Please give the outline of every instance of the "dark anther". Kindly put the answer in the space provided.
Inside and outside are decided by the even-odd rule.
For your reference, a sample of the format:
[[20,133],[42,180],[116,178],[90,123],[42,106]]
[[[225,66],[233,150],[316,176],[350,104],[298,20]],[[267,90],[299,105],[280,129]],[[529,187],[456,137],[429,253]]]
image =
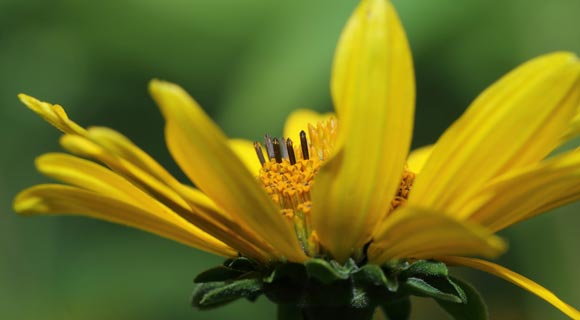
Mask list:
[[274,157],[274,153],[271,136],[268,134],[266,134],[265,137],[265,145],[268,158],[268,160],[273,159]]
[[263,153],[262,148],[259,142],[254,142],[254,148],[255,150],[259,160],[262,166],[265,164],[265,159]]
[[278,139],[276,138],[273,139],[273,144],[274,156],[276,160],[277,163],[281,163],[282,162],[282,158],[281,147]]
[[308,144],[305,131],[303,129],[300,133],[300,138],[301,148],[304,160],[308,160],[309,158]]
[[283,137],[279,139],[280,143],[281,150],[281,154],[283,159],[287,159],[288,157],[288,153],[287,148],[284,137]]
[[292,165],[296,164],[296,160],[294,151],[293,144],[290,138],[289,137],[286,141],[286,148],[288,153],[288,157],[291,165]]

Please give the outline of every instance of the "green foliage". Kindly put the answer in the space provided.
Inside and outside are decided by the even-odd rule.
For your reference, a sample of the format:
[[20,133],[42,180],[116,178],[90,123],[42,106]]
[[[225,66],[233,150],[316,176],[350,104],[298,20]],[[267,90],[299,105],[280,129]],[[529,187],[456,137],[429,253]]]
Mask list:
[[352,259],[342,265],[334,261],[328,261],[321,259],[310,259],[305,264],[289,263],[282,263],[269,270],[262,270],[258,264],[245,258],[229,259],[223,265],[203,272],[194,280],[198,284],[193,296],[193,305],[201,309],[214,308],[241,298],[252,300],[263,294],[279,306],[278,315],[280,319],[317,319],[323,315],[335,319],[369,319],[376,308],[380,306],[391,320],[408,319],[411,311],[410,295],[433,298],[451,315],[457,319],[463,319],[471,313],[476,314],[478,320],[487,318],[485,306],[473,288],[462,281],[449,277],[446,265],[440,262],[424,260],[396,263],[381,267],[369,264],[359,267]]
[[474,287],[464,281],[451,277],[453,282],[460,286],[465,295],[465,302],[460,304],[447,302],[442,300],[436,300],[438,304],[456,320],[485,320],[489,318],[487,308],[482,298]]

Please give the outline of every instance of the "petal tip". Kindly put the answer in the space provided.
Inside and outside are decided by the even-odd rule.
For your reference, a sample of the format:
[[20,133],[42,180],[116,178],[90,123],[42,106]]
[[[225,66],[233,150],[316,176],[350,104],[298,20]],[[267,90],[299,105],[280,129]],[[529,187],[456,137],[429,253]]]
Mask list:
[[32,197],[28,196],[28,190],[25,190],[17,195],[14,200],[12,206],[14,211],[18,214],[24,215],[42,211],[42,199],[36,197]]

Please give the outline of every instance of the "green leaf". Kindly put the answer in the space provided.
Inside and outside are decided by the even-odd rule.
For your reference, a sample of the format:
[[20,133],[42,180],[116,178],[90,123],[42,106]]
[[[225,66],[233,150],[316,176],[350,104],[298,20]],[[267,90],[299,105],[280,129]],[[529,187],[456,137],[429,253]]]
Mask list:
[[219,266],[214,268],[209,269],[197,275],[194,280],[194,283],[215,282],[224,282],[230,280],[234,280],[240,277],[245,273],[242,271],[223,266]]
[[366,291],[360,288],[352,288],[352,296],[350,305],[355,308],[366,308],[370,305],[370,300],[368,295]]
[[469,284],[456,278],[452,278],[451,281],[461,288],[466,298],[466,303],[457,304],[448,302],[449,301],[436,300],[439,305],[456,320],[488,320],[488,311],[485,303],[475,288]]
[[263,279],[264,285],[263,287],[265,295],[273,302],[279,304],[296,304],[301,300],[307,281],[307,275],[304,265],[296,263],[285,263],[277,266],[272,273]]
[[259,267],[259,264],[252,260],[244,257],[238,257],[238,258],[227,261],[227,265],[226,263],[225,266],[233,269],[245,272],[248,272],[257,271]]
[[363,285],[385,286],[386,288],[388,280],[383,271],[379,266],[370,264],[368,264],[355,271],[352,275],[353,280],[357,283]]
[[262,282],[258,279],[245,279],[227,283],[222,282],[212,283],[204,283],[197,286],[193,294],[192,304],[197,307],[202,309],[220,306],[233,301],[239,298],[247,298],[252,299],[261,293],[262,287]]
[[411,308],[411,302],[409,296],[405,296],[400,298],[389,301],[381,305],[382,309],[389,320],[407,320],[410,318]]
[[451,293],[446,292],[441,289],[443,281],[442,280],[446,281],[448,286],[449,286],[447,278],[439,278],[433,277],[429,282],[423,279],[411,277],[406,280],[404,284],[406,290],[410,293],[414,295],[431,297],[440,300],[448,301],[456,303],[461,303],[463,302],[459,294]]
[[423,277],[427,276],[448,277],[448,271],[447,267],[444,263],[436,261],[426,260],[420,260],[411,264],[408,268],[401,272],[401,276],[404,278],[411,277]]
[[331,264],[325,260],[319,259],[311,259],[305,262],[306,271],[310,277],[316,279],[325,284],[329,284],[336,281],[341,280],[345,280],[349,278],[350,272],[347,268],[343,268],[336,264]]
[[304,265],[296,263],[284,263],[277,266],[272,273],[264,278],[263,281],[267,283],[272,283],[277,280],[287,278],[292,280],[295,282],[304,282],[307,277],[306,270]]

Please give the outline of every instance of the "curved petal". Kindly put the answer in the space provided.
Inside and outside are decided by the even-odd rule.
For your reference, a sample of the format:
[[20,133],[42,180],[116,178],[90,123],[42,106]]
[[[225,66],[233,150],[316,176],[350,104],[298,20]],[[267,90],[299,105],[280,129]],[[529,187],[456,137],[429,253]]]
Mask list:
[[572,319],[580,319],[580,312],[571,306],[559,299],[555,294],[529,279],[508,269],[493,263],[479,259],[460,257],[445,257],[437,259],[448,264],[464,266],[480,270],[486,272],[510,282],[534,294],[552,305]]
[[21,102],[48,122],[55,127],[65,133],[75,133],[81,135],[85,133],[85,129],[69,119],[63,108],[59,105],[53,105],[49,103],[40,101],[30,96],[23,94],[19,94],[18,96]]
[[256,177],[258,176],[261,168],[261,165],[258,158],[254,147],[254,143],[248,140],[240,139],[229,139],[228,143],[230,147],[233,151],[240,159],[251,173]]
[[295,142],[300,141],[300,133],[303,129],[308,136],[308,127],[309,124],[315,125],[319,122],[324,122],[328,120],[335,115],[332,113],[326,113],[322,114],[311,110],[305,109],[299,109],[294,111],[287,117],[284,128],[284,137],[290,139]]
[[287,259],[299,262],[306,258],[298,243],[290,222],[285,219],[260,185],[228,145],[226,137],[197,104],[184,90],[175,84],[155,80],[150,83],[150,92],[160,108],[166,120],[166,141],[169,149],[175,160],[190,179],[222,208],[236,218],[237,222],[246,224],[265,239]]
[[474,197],[470,201],[463,210],[465,216],[476,223],[486,226],[492,230],[497,231],[550,209],[556,206],[565,204],[580,198],[580,151],[572,151],[541,162],[534,166],[506,174],[493,181]]
[[383,264],[391,260],[412,258],[421,259],[428,259],[443,255],[479,255],[489,257],[494,257],[506,251],[506,245],[502,239],[494,235],[490,231],[479,226],[465,221],[459,221],[443,214],[427,211],[422,209],[406,206],[397,210],[380,224],[374,234],[373,241],[368,250],[369,260],[374,263]]
[[320,170],[312,189],[312,221],[322,244],[336,260],[343,261],[356,249],[368,241],[375,223],[387,210],[390,204],[385,198],[394,195],[399,183],[409,149],[412,130],[415,88],[412,60],[406,36],[392,4],[385,0],[364,0],[352,15],[340,39],[334,60],[332,80],[332,92],[340,126],[338,131],[337,152]]
[[176,179],[156,161],[148,154],[137,146],[129,139],[117,131],[104,127],[92,127],[87,130],[86,137],[109,153],[121,158],[139,168],[150,175],[157,180],[169,186],[173,186],[181,183]]
[[407,165],[409,170],[415,174],[419,174],[422,170],[425,164],[428,160],[434,148],[434,145],[427,145],[411,151],[407,159]]
[[410,204],[454,213],[485,184],[495,177],[510,170],[530,165],[546,157],[561,141],[562,135],[568,130],[570,120],[579,104],[580,94],[580,63],[575,55],[568,53],[554,53],[534,59],[522,65],[498,81],[481,94],[461,117],[442,136],[420,175],[416,180],[409,200]]
[[18,194],[14,201],[14,210],[23,215],[36,214],[65,214],[82,215],[117,223],[144,230],[175,241],[223,256],[232,257],[237,255],[236,251],[214,238],[204,233],[191,225],[177,225],[169,222],[152,213],[114,198],[69,186],[49,184],[45,185],[39,185],[25,190]]
[[114,171],[148,193],[168,207],[181,217],[248,256],[261,261],[271,260],[272,256],[271,247],[255,234],[249,231],[241,224],[234,221],[220,209],[205,195],[198,190],[184,185],[171,178],[165,181],[167,185],[155,178],[155,172],[150,172],[147,167],[145,171],[128,161],[115,155],[87,138],[76,135],[66,135],[61,138],[61,145],[70,152],[81,156],[95,159],[105,164]]

